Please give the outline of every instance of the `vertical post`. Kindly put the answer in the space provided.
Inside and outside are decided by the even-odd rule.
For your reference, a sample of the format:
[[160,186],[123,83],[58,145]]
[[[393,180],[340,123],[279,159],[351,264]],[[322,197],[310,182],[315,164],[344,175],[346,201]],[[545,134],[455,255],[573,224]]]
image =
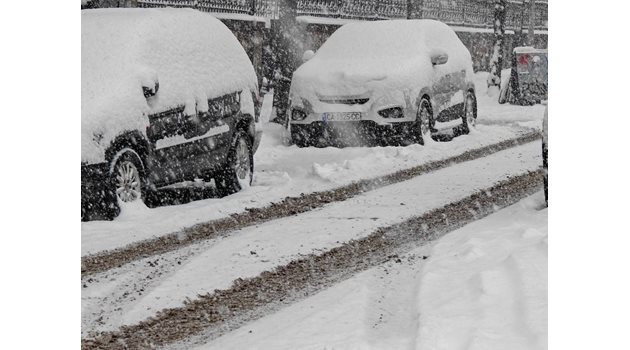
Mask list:
[[535,0],[530,0],[529,3],[529,24],[527,40],[530,46],[534,46],[534,42],[535,38],[534,36],[535,26]]
[[418,18],[424,18],[424,0],[420,0],[420,4],[418,6]]
[[465,25],[466,23],[466,7],[464,1],[461,1],[457,2],[458,6],[461,6],[462,18],[462,25]]
[[500,89],[501,79],[501,72],[503,64],[503,53],[502,53],[505,31],[504,26],[506,10],[506,0],[494,0],[494,21],[493,25],[494,31],[494,45],[490,63],[491,69],[487,80],[488,88],[488,94],[493,94],[492,90],[496,91]]

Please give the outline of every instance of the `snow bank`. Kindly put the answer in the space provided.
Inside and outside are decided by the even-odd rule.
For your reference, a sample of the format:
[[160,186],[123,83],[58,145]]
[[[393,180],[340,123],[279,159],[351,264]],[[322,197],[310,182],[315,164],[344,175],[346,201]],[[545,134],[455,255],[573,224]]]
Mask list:
[[[313,58],[298,68],[294,74],[291,89],[291,98],[294,103],[300,104],[303,97],[313,104],[314,112],[323,112],[325,108],[319,108],[319,96],[375,95],[382,96],[392,91],[404,91],[407,96],[417,97],[422,86],[431,86],[431,80],[438,72],[453,72],[465,70],[469,78],[473,76],[472,63],[470,53],[461,42],[453,30],[444,23],[432,20],[387,20],[389,21],[359,22],[346,24],[333,33],[317,52]],[[436,49],[448,53],[449,57],[447,64],[433,67],[429,58]]]
[[416,348],[421,349],[543,349],[547,349],[547,210],[536,210],[542,203],[542,194],[533,197],[488,218],[447,235],[434,246],[429,259],[423,270],[419,294],[419,328]]
[[[217,19],[207,14],[190,9],[102,9],[82,11],[82,162],[98,162],[104,160],[104,151],[118,134],[126,130],[145,130],[148,123],[147,115],[184,104],[188,113],[207,110],[207,99],[233,91],[254,89],[256,85],[256,75],[245,51],[227,27]],[[155,82],[159,82],[159,92],[147,102],[141,86],[154,86]]]

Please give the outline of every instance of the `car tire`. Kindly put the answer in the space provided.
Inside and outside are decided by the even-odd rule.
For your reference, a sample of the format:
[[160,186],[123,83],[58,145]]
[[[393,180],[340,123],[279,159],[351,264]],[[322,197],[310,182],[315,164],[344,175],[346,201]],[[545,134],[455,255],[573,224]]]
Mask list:
[[425,97],[423,97],[420,102],[417,113],[416,118],[415,126],[414,127],[415,141],[421,145],[425,145],[431,137],[431,131],[433,120],[433,113],[430,101]]
[[468,134],[471,128],[474,128],[476,124],[477,114],[477,104],[476,97],[473,91],[468,91],[465,98],[462,118],[463,134]]
[[[142,200],[146,203],[151,199],[155,197],[155,193],[150,187],[146,179],[144,166],[142,161],[136,152],[131,149],[123,149],[109,166],[111,170],[104,179],[105,183],[102,189],[96,197],[85,203],[81,203],[81,221],[100,220],[114,220],[120,213],[120,206],[118,201],[124,199],[119,196],[121,186],[123,182],[127,183],[130,192],[136,192],[136,197],[134,200],[126,195],[123,196],[126,201]],[[136,180],[140,185],[139,187],[129,185],[133,180],[129,177],[132,172],[135,172]],[[123,171],[125,174],[125,180],[121,177]]]
[[154,207],[157,200],[157,195],[148,181],[146,169],[142,160],[136,152],[130,149],[123,149],[118,157],[116,157],[111,167],[110,177],[113,188],[115,201],[117,206],[119,201],[130,203],[140,200],[146,205],[150,207]]
[[227,162],[223,169],[215,175],[215,183],[219,196],[223,197],[240,191],[243,187],[247,187],[251,185],[253,177],[253,158],[251,141],[243,131],[238,131],[235,136],[230,149]]

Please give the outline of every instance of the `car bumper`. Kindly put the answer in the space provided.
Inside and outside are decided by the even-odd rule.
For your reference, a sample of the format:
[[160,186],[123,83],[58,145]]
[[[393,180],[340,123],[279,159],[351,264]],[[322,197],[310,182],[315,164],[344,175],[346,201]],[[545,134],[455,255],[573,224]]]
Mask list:
[[[360,113],[361,119],[357,121],[336,121],[333,123],[345,123],[370,122],[377,125],[385,126],[385,127],[396,124],[414,122],[416,118],[416,116],[413,109],[405,108],[405,106],[393,105],[380,108],[373,108],[357,110],[336,110],[333,108],[327,113]],[[325,113],[309,112],[304,120],[290,120],[291,125],[304,125],[325,122]],[[385,108],[396,107],[403,109],[403,117],[399,118],[386,118],[381,116],[377,111]]]
[[387,142],[407,140],[413,138],[415,130],[415,122],[401,122],[382,125],[370,120],[360,120],[362,121],[342,122],[315,122],[307,124],[291,124],[291,129],[292,137],[299,139],[305,140],[309,143],[315,143],[320,140],[330,141],[335,140],[352,140],[356,139],[364,141],[380,141]]

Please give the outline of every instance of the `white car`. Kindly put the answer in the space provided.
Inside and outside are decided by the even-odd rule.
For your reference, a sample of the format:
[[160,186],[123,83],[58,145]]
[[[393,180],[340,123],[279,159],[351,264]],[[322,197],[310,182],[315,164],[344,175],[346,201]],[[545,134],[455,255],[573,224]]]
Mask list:
[[185,180],[214,179],[220,194],[230,194],[251,183],[253,168],[253,155],[260,139],[262,129],[257,127],[258,91],[256,74],[247,54],[230,30],[214,16],[190,9],[97,9],[82,11],[82,52],[81,157],[82,219],[116,217],[121,202],[150,201],[156,199],[156,188]]
[[434,133],[445,127],[454,128],[466,134],[476,121],[477,109],[471,55],[452,29],[445,24],[434,20],[388,20],[346,24],[333,33],[312,58],[297,69],[293,76],[289,97],[290,113],[288,124],[293,142],[299,146],[315,145],[323,138],[342,138],[352,135],[366,136],[380,140],[398,140],[404,143],[414,142],[423,143]]

